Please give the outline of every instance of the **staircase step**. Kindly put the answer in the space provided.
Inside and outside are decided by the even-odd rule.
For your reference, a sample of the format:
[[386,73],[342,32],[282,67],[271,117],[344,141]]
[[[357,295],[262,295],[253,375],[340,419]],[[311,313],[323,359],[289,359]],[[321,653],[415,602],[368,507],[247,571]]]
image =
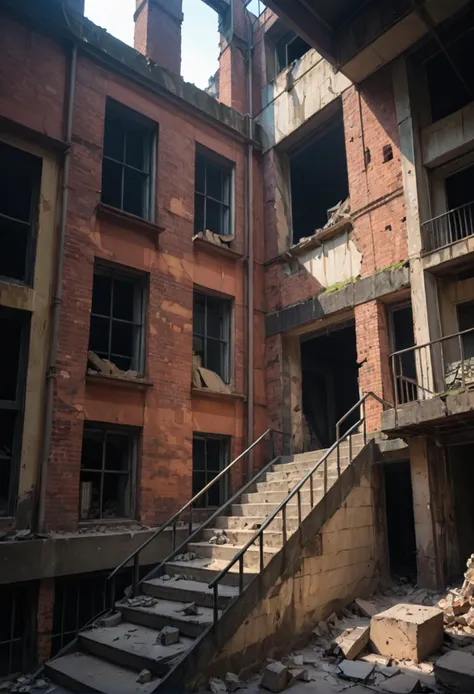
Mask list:
[[[267,518],[277,506],[278,504],[273,505],[269,503],[262,503],[258,504],[252,503],[245,503],[243,504],[233,504],[231,508],[233,516],[242,516],[240,517],[250,516],[254,517],[261,516]],[[293,517],[297,517],[297,507],[296,496],[287,505],[287,514]],[[311,511],[311,507],[309,503],[302,503],[302,513],[303,519]]]
[[[238,552],[242,549],[243,545],[212,545],[206,542],[196,542],[188,545],[190,551],[194,551],[198,556],[212,558],[218,561],[230,562]],[[244,559],[244,568],[255,568],[259,567],[260,555],[258,547],[250,547],[245,554]],[[278,551],[277,548],[264,547],[264,561],[265,565],[273,558]]]
[[[285,466],[275,466],[274,471],[266,473],[264,480],[263,477],[259,483],[271,483],[285,481],[292,482],[294,486],[306,475],[310,468],[302,471],[296,470],[286,469]],[[322,469],[313,473],[313,481],[315,485],[324,481],[324,470]],[[327,478],[333,480],[337,479],[338,475],[336,465],[332,468],[328,469]],[[341,472],[348,467],[341,465]]]
[[[255,491],[259,493],[272,492],[279,492],[283,491],[287,493],[293,489],[297,485],[301,478],[296,478],[294,479],[287,479],[262,482],[257,483]],[[313,489],[316,493],[317,490],[322,492],[324,487],[324,482],[323,478],[317,479],[319,480],[313,479]],[[332,485],[337,478],[337,475],[328,476],[328,482]],[[309,489],[310,485],[308,481],[304,487]]]
[[[228,530],[231,532],[250,531],[255,532],[258,528],[266,519],[268,515],[262,514],[258,516],[222,516],[215,519],[216,528]],[[298,521],[297,516],[292,514],[287,516],[287,529],[290,533],[296,530]],[[281,513],[272,523],[267,532],[277,532],[282,531]]]
[[[189,562],[170,562],[165,565],[165,569],[166,573],[172,576],[177,574],[182,575],[188,579],[200,582],[210,583],[221,571],[227,567],[229,561],[218,561],[206,558],[198,558]],[[236,563],[230,570],[219,585],[233,586],[235,587],[239,585],[239,568]],[[244,585],[248,584],[254,577],[258,571],[252,570],[246,570],[244,577]]]
[[[313,460],[289,462],[290,463],[279,463],[273,466],[272,472],[284,472],[288,474],[301,474],[301,477],[315,467],[319,463],[318,459]],[[336,457],[331,456],[327,461],[328,472],[337,472],[337,461]],[[351,462],[349,458],[341,455],[340,462],[341,468],[345,468]],[[325,462],[324,460],[316,472],[320,472],[323,476],[324,472]]]
[[[193,602],[200,606],[212,608],[213,604],[213,591],[209,589],[207,583],[184,579],[176,580],[173,579],[165,581],[161,578],[151,579],[141,584],[141,592],[159,599],[172,600],[182,602]],[[224,610],[239,593],[237,587],[220,585],[219,605],[219,609]]]
[[74,652],[49,661],[45,666],[45,674],[55,682],[75,692],[99,692],[105,694],[149,694],[156,688],[161,680],[155,679],[148,683],[142,684],[137,683],[138,672],[124,668],[86,653]]
[[143,669],[147,669],[156,675],[164,677],[169,669],[169,661],[186,651],[192,646],[194,640],[181,635],[179,643],[168,646],[161,645],[157,640],[160,633],[156,630],[126,622],[122,623],[114,627],[100,628],[84,632],[79,635],[79,641],[83,649],[88,653],[139,672]]
[[[254,535],[258,528],[252,529],[239,529],[238,530],[230,529],[226,530],[226,535],[228,539],[230,546],[235,545],[245,545]],[[270,547],[281,548],[283,540],[281,531],[267,530],[269,531],[265,531],[265,546]],[[203,531],[203,540],[208,540],[213,537],[218,529],[207,529]],[[259,525],[263,523],[265,519],[263,518],[256,523]]]
[[[241,500],[241,504],[267,504],[274,507],[278,506],[283,501],[287,498],[289,491],[266,491],[264,492],[256,492],[242,495]],[[309,484],[304,486],[300,491],[302,503],[308,503],[309,505],[311,495],[310,493]],[[324,495],[322,487],[318,488],[314,487],[313,494],[314,503],[316,504]],[[294,498],[296,504],[296,495],[288,502],[291,504]]]
[[121,612],[124,620],[153,629],[159,630],[166,626],[172,626],[178,628],[183,635],[193,638],[197,638],[202,632],[206,630],[213,620],[212,609],[205,607],[199,607],[199,614],[195,616],[191,616],[185,615],[182,611],[187,603],[164,600],[159,600],[157,604],[149,607],[127,605],[125,601],[117,603],[117,607]]

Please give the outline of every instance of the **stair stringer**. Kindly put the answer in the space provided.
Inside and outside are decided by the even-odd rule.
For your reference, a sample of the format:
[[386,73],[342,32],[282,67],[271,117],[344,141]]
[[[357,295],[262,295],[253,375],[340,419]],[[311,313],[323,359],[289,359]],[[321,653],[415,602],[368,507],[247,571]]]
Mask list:
[[[229,670],[245,677],[258,670],[267,657],[278,657],[307,642],[316,623],[355,598],[370,594],[378,584],[377,553],[374,527],[372,527],[373,545],[366,562],[366,575],[358,577],[349,593],[321,603],[311,589],[311,575],[301,575],[303,564],[324,556],[320,533],[326,525],[344,505],[351,493],[360,488],[361,482],[369,473],[379,451],[375,441],[371,440],[357,455],[319,503],[313,509],[283,547],[226,610],[215,625],[211,626],[195,643],[190,651],[180,658],[155,691],[166,694],[197,690],[210,676],[224,676]],[[372,526],[376,523],[372,487],[366,485],[365,489],[372,511]],[[309,601],[314,607],[306,611],[304,620],[300,621],[302,603]]]

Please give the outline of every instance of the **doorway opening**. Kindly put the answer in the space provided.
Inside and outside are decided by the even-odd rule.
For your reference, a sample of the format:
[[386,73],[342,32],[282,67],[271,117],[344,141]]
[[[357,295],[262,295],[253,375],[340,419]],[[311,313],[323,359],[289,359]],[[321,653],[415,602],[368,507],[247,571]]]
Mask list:
[[474,467],[472,463],[474,452],[474,444],[448,446],[449,473],[452,479],[454,516],[457,534],[459,564],[457,568],[453,566],[453,575],[450,579],[460,579],[465,569],[466,561],[474,550],[474,505],[472,501],[472,490],[474,486]]
[[384,474],[387,530],[390,566],[392,577],[397,578],[406,578],[410,580],[416,580],[417,576],[415,528],[410,463],[409,461],[387,463],[383,466]]
[[[332,327],[302,340],[301,351],[303,422],[306,451],[329,447],[336,441],[336,423],[359,399],[358,372],[355,325],[352,320]],[[341,427],[341,433],[345,433],[360,417],[359,411],[355,410],[346,420]]]
[[[394,376],[395,380],[394,387],[397,391],[398,403],[402,404],[418,400],[418,389],[415,354],[414,349],[394,357]],[[389,323],[390,341],[391,353],[398,352],[413,347],[415,343],[413,324],[413,316],[411,304],[404,304],[390,307],[390,318]]]

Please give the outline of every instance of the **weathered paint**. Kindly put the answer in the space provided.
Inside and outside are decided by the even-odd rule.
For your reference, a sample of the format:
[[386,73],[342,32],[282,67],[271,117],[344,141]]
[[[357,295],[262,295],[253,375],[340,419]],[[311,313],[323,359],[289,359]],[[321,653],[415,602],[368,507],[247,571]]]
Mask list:
[[474,141],[474,104],[471,103],[459,110],[428,126],[421,131],[421,139],[423,164],[428,167],[438,166],[450,159],[460,155],[472,148]]
[[362,261],[362,254],[357,248],[350,233],[346,232],[338,236],[322,242],[320,246],[298,256],[298,260],[308,273],[314,277],[325,288],[359,276],[361,271]]

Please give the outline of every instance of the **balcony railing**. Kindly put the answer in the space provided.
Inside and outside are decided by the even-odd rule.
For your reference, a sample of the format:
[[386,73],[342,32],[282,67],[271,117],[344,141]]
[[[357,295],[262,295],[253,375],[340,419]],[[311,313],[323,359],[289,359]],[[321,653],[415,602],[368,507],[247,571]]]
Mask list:
[[443,247],[448,246],[456,242],[474,234],[474,201],[449,211],[421,224],[423,246],[424,252],[430,252]]
[[440,338],[428,343],[401,350],[392,354],[390,358],[394,385],[395,406],[415,401],[429,399],[441,394],[445,394],[474,386],[474,328]]

